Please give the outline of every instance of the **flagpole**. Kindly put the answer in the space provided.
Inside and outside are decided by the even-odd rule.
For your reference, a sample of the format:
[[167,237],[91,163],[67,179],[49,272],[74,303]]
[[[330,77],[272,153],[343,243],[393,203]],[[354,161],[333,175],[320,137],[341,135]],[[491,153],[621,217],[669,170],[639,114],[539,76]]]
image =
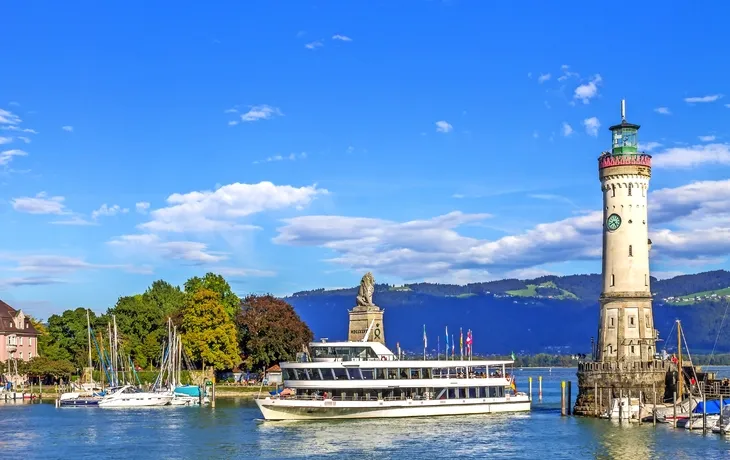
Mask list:
[[437,360],[440,360],[440,336],[437,336]]

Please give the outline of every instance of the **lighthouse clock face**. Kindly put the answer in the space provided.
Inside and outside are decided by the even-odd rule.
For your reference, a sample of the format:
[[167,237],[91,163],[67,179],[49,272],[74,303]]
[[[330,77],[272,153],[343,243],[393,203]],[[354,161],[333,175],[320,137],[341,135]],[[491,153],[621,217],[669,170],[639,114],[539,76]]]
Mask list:
[[616,230],[620,227],[621,223],[621,219],[619,215],[614,213],[610,215],[607,219],[606,224],[608,230],[612,232]]

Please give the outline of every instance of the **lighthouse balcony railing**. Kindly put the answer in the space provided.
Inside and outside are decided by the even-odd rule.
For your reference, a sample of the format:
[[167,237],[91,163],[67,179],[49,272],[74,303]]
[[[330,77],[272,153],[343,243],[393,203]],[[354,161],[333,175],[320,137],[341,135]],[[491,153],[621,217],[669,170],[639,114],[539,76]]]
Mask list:
[[634,371],[666,371],[668,365],[668,361],[658,360],[654,360],[650,361],[630,361],[596,362],[582,362],[578,364],[579,371],[598,372]]
[[598,159],[599,164],[599,168],[604,169],[602,168],[617,166],[630,166],[634,165],[651,167],[651,155],[645,153],[629,154],[617,154],[615,155],[605,151]]

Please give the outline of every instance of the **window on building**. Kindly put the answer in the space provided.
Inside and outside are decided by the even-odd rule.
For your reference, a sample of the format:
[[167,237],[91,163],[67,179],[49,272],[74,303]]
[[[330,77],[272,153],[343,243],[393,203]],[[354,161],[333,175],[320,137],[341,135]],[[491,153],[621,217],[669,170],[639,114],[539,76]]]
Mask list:
[[629,257],[632,257],[633,256],[632,245],[629,245]]
[[28,358],[31,359],[32,359],[32,352],[29,352],[28,354]]
[[631,345],[631,354],[635,354],[635,346],[633,345]]
[[32,347],[33,343],[33,338],[31,337],[29,337],[29,345],[31,345]]
[[611,278],[610,286],[615,286],[615,277],[612,273]]
[[614,319],[612,316],[609,321],[609,327],[614,327]]
[[642,186],[642,197],[645,197],[645,190]]
[[611,196],[614,197],[615,197],[615,189],[612,185],[611,190]]
[[19,345],[22,346],[23,344],[23,337],[21,337],[23,336],[19,337]]
[[608,349],[608,353],[610,356],[613,352],[612,345],[608,345],[607,351]]
[[629,326],[631,327],[635,327],[635,318],[634,316],[630,316],[629,319]]
[[628,189],[628,196],[632,196],[632,184],[629,184]]
[[648,278],[646,274],[645,275],[645,286],[648,286]]
[[23,357],[23,352],[21,352],[23,351],[19,352],[19,357],[22,361]]

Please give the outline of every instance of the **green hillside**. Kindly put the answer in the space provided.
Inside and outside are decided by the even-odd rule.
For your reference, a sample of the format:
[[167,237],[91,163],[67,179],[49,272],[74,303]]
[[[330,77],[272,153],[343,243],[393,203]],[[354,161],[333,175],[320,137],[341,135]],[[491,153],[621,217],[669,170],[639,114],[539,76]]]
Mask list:
[[675,297],[670,297],[663,299],[665,302],[677,305],[693,305],[700,302],[710,300],[719,300],[723,298],[730,298],[730,287],[725,287],[727,288],[703,291],[689,294]]
[[569,291],[558,287],[553,281],[547,281],[539,284],[527,284],[525,288],[517,290],[510,290],[506,291],[506,294],[519,297],[545,297],[559,299],[577,299],[578,297]]

